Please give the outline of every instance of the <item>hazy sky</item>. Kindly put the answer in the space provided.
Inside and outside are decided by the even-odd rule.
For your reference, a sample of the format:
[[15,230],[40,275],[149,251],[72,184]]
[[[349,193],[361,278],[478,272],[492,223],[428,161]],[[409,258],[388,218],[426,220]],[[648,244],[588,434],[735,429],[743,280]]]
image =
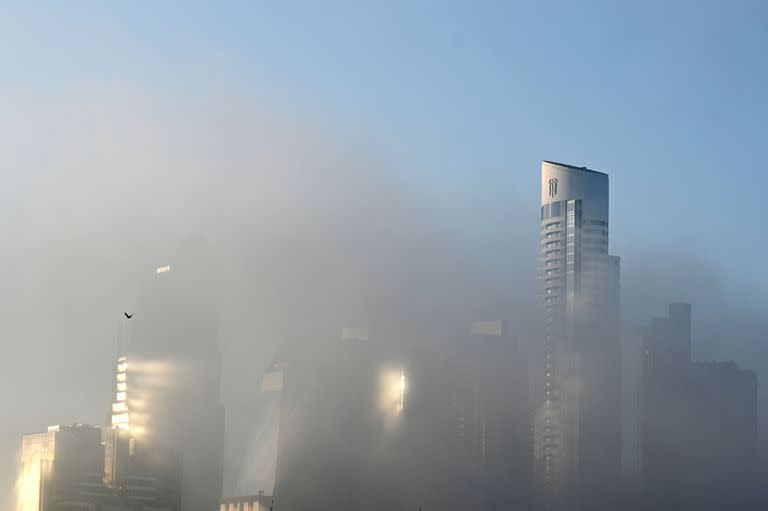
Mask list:
[[[764,152],[768,101],[768,6],[763,2],[207,2],[56,2],[0,2],[0,301],[3,337],[0,403],[6,411],[0,433],[0,495],[9,476],[19,435],[57,421],[101,422],[109,402],[114,333],[122,310],[132,307],[137,286],[147,269],[166,262],[180,237],[202,233],[221,246],[233,294],[223,334],[225,373],[244,375],[267,364],[282,325],[295,321],[281,304],[322,316],[320,294],[329,293],[360,321],[366,312],[351,311],[363,292],[370,308],[390,306],[407,290],[431,290],[412,302],[419,311],[469,309],[468,315],[494,313],[530,299],[538,244],[539,161],[547,158],[611,173],[611,250],[621,256],[625,320],[635,327],[672,300],[693,301],[698,345],[706,358],[734,358],[757,369],[768,369],[764,346],[768,269],[759,261],[768,243],[761,233],[766,175]],[[254,400],[250,380],[224,376],[224,403],[235,417]]]
[[[767,183],[763,151],[768,104],[768,66],[763,65],[768,49],[768,6],[762,1],[534,2],[232,2],[132,2],[128,4],[93,2],[20,2],[0,7],[0,88],[46,95],[77,89],[85,83],[131,84],[159,96],[179,97],[215,82],[236,83],[245,90],[268,86],[289,106],[295,103],[369,133],[404,177],[429,193],[442,218],[453,227],[474,221],[490,231],[508,200],[534,201],[539,160],[548,158],[611,172],[612,180],[613,251],[627,254],[637,238],[695,245],[735,277],[768,288],[768,269],[743,263],[743,249],[762,254],[766,242],[745,219],[763,217],[762,190]],[[3,175],[3,196],[13,189]]]

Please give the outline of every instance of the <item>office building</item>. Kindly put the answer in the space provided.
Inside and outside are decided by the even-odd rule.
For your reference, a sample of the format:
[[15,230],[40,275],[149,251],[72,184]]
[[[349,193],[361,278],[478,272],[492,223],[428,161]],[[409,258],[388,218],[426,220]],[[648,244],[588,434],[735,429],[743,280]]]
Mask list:
[[689,410],[690,401],[689,384],[691,365],[690,349],[691,345],[691,308],[689,304],[670,305],[667,317],[652,318],[651,324],[642,331],[642,351],[643,369],[642,392],[642,461],[645,486],[650,490],[679,489],[686,468],[689,450],[688,443],[688,431],[691,426]]
[[528,396],[527,363],[506,321],[491,320],[472,322],[467,334],[457,336],[439,347],[413,349],[405,358],[405,395],[399,433],[396,442],[398,491],[404,506],[444,509],[458,509],[470,505],[492,509],[526,507],[530,499],[531,465],[531,416]]
[[86,425],[77,424],[69,426],[50,426],[46,432],[27,435],[22,438],[22,448],[18,505],[19,511],[56,511],[66,509],[87,509],[95,503],[97,499],[106,495],[106,491],[101,482],[102,462],[103,453],[100,428]]
[[[118,428],[106,428],[78,424],[69,426],[50,426],[46,432],[23,436],[17,510],[22,511],[179,511],[178,480],[171,480],[178,472],[178,463],[166,453],[140,443],[134,443],[128,431]],[[105,458],[112,464],[105,467]]]
[[340,341],[317,343],[311,350],[301,341],[285,346],[264,379],[264,388],[282,390],[275,496],[280,508],[301,509],[356,509],[368,507],[458,509],[470,504],[496,509],[528,504],[531,475],[531,425],[526,362],[504,320],[474,322],[467,334],[455,337],[438,348],[398,348],[398,342],[387,342],[361,328],[343,328]]
[[721,482],[724,492],[754,490],[756,484],[762,484],[756,465],[758,448],[757,435],[757,403],[758,381],[755,371],[740,368],[735,362],[698,362],[693,364],[690,385],[692,426],[690,430],[691,454],[688,475],[694,487],[705,487],[713,481]]
[[104,438],[104,475],[103,480],[109,491],[111,498],[106,501],[112,504],[118,504],[122,507],[138,510],[143,509],[177,511],[181,510],[180,484],[181,473],[178,455],[168,447],[143,441],[141,437],[133,436],[130,431],[119,428],[106,428]]
[[277,365],[281,368],[282,390],[275,488],[275,497],[285,509],[358,509],[395,496],[394,488],[387,489],[390,473],[388,459],[395,452],[385,448],[387,420],[396,413],[397,389],[387,395],[381,394],[382,355],[369,340],[367,329],[347,328],[342,331],[342,340],[319,340],[310,348],[306,339],[284,345]]
[[585,168],[544,161],[541,170],[541,232],[540,271],[544,332],[543,341],[537,354],[536,371],[532,378],[536,397],[534,457],[536,481],[542,492],[563,495],[575,492],[594,492],[606,487],[620,472],[621,429],[620,396],[621,383],[619,329],[619,258],[609,255],[609,175]]
[[469,471],[465,479],[475,483],[467,489],[467,493],[477,492],[472,501],[490,509],[524,507],[528,502],[532,471],[532,415],[530,411],[527,363],[518,345],[518,339],[512,335],[505,320],[473,321],[469,337],[460,340],[454,354],[463,385],[460,404],[461,427],[459,441],[464,450],[464,458],[459,463]]
[[753,371],[741,369],[734,362],[691,362],[691,306],[687,304],[672,304],[666,318],[655,318],[643,332],[642,455],[645,489],[652,495],[669,495],[677,497],[688,495],[729,496],[748,494],[756,489],[757,433],[757,377]]
[[[213,269],[207,266],[200,246],[187,244],[175,265],[159,267],[143,285],[133,317],[126,320],[126,336],[118,362],[117,385],[111,422],[116,428],[129,431],[136,445],[152,446],[160,452],[176,453],[181,465],[181,508],[185,511],[209,511],[218,507],[222,492],[224,425],[224,411],[220,401],[221,362],[217,344],[217,323],[213,295]],[[127,373],[122,377],[119,364],[127,364]],[[121,377],[126,385],[121,387]]]

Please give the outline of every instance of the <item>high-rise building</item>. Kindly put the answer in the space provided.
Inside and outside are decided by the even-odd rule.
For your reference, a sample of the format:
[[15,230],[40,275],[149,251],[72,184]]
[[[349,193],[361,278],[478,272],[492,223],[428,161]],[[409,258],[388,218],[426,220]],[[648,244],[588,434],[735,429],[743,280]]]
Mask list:
[[404,348],[370,335],[365,328],[343,328],[341,339],[309,346],[304,341],[285,345],[264,381],[265,388],[281,390],[281,404],[275,496],[278,507],[294,509],[358,509],[362,507],[459,509],[471,505],[492,508],[524,507],[528,503],[531,473],[531,431],[526,362],[504,320],[474,322],[469,332],[433,348]]
[[405,375],[407,389],[402,413],[401,434],[397,441],[400,496],[404,506],[446,509],[462,509],[469,505],[488,509],[526,508],[530,501],[531,461],[531,416],[528,397],[527,364],[505,320],[474,321],[468,332],[439,347],[414,349],[406,358]]
[[609,180],[607,174],[581,167],[543,161],[541,173],[541,233],[540,272],[544,328],[544,336],[533,377],[536,397],[534,457],[536,479],[543,491],[558,494],[575,491],[590,492],[605,485],[619,474],[621,448],[619,306],[619,258],[609,255]]
[[[387,444],[389,419],[399,413],[400,370],[387,379],[388,373],[383,371],[382,354],[368,338],[367,329],[343,329],[342,339],[308,345],[306,340],[284,345],[279,364],[282,370],[282,391],[275,489],[274,494],[281,507],[288,509],[356,509],[376,504],[394,505],[397,495],[391,482],[390,459],[397,455],[391,444]],[[382,392],[384,383],[389,381],[388,392]]]
[[176,459],[167,452],[142,442],[134,442],[129,430],[75,424],[68,426],[50,426],[46,432],[23,436],[17,510],[22,511],[65,511],[78,510],[101,511],[179,511],[178,480],[178,464]]
[[756,489],[755,466],[757,455],[757,377],[753,371],[741,369],[733,362],[691,362],[691,306],[687,304],[671,304],[667,318],[653,318],[650,326],[643,330],[642,451],[644,483],[649,494],[682,497],[687,495],[728,496],[749,494]]
[[180,511],[180,466],[177,454],[167,447],[143,441],[141,437],[133,436],[130,430],[112,427],[105,429],[104,442],[104,483],[109,490],[110,499],[104,499],[110,505],[133,510],[172,511]]
[[181,473],[178,455],[167,441],[148,433],[145,426],[148,421],[142,414],[146,411],[142,394],[147,394],[148,382],[144,380],[151,376],[151,372],[142,371],[137,363],[135,369],[128,359],[124,323],[119,341],[113,395],[114,400],[108,418],[109,426],[104,429],[103,470],[103,482],[109,489],[114,504],[135,509],[149,508],[176,511],[180,510],[180,493]]
[[[176,266],[160,266],[143,286],[133,318],[126,320],[126,334],[118,364],[115,399],[110,423],[118,429],[129,432],[135,446],[152,446],[160,452],[177,453],[181,466],[181,508],[185,511],[209,511],[218,507],[222,492],[224,425],[224,411],[220,401],[220,383],[221,365],[217,342],[217,322],[210,276],[214,274],[213,269],[206,266],[197,246],[187,246]],[[118,433],[117,440],[124,436]]]
[[101,482],[102,461],[101,432],[98,427],[77,424],[69,426],[50,426],[46,432],[23,436],[18,507],[19,511],[56,511],[62,509],[88,509],[97,499],[106,495],[106,491]]
[[687,408],[689,401],[688,383],[691,365],[690,349],[691,345],[691,308],[689,304],[670,305],[667,317],[652,318],[650,325],[642,330],[642,361],[641,444],[643,476],[645,486],[650,490],[679,489],[682,474],[686,469],[687,449],[687,431],[691,424]]
[[468,471],[466,481],[474,480],[472,486],[464,490],[469,494],[474,491],[472,501],[483,507],[491,509],[527,507],[532,473],[531,431],[532,427],[528,393],[527,365],[518,346],[518,339],[511,333],[507,321],[493,320],[472,322],[469,338],[460,340],[455,356],[463,385],[459,406],[461,425],[459,443],[464,449],[464,458],[459,461]]

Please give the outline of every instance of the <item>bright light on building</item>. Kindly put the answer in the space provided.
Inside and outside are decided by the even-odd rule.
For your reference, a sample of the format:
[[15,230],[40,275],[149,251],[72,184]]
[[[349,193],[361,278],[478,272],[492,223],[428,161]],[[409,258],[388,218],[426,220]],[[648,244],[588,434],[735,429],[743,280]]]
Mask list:
[[398,427],[399,419],[404,409],[407,382],[404,370],[401,368],[390,367],[380,369],[379,380],[379,388],[378,392],[379,396],[379,410],[388,430]]
[[169,265],[166,266],[158,267],[156,271],[157,274],[168,272],[171,270],[171,266]]
[[121,413],[112,415],[112,425],[121,429],[125,430],[129,430],[129,417],[128,413]]
[[400,396],[399,411],[401,412],[404,408],[404,398],[406,386],[406,381],[405,377],[404,370],[402,370],[400,376]]

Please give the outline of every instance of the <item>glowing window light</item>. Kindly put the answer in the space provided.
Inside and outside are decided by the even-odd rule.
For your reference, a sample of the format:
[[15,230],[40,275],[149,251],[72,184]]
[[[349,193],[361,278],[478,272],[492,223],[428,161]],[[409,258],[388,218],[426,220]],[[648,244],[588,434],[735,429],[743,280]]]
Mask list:
[[117,371],[120,372],[126,372],[127,368],[127,362],[122,362],[117,365]]
[[118,392],[116,395],[116,400],[119,402],[124,402],[126,399],[126,392]]
[[121,412],[125,412],[127,411],[127,407],[125,402],[117,402],[119,403],[114,403],[112,406],[112,411],[116,413]]
[[156,271],[157,274],[168,272],[171,270],[171,266],[169,265],[166,266],[158,267]]
[[116,377],[117,378],[117,382],[126,382],[126,374],[124,373],[118,373]]
[[124,392],[126,391],[127,387],[127,386],[126,382],[121,382],[117,383],[117,391]]
[[119,414],[112,414],[112,425],[122,429],[127,430],[129,422],[129,417],[128,413],[123,413]]

